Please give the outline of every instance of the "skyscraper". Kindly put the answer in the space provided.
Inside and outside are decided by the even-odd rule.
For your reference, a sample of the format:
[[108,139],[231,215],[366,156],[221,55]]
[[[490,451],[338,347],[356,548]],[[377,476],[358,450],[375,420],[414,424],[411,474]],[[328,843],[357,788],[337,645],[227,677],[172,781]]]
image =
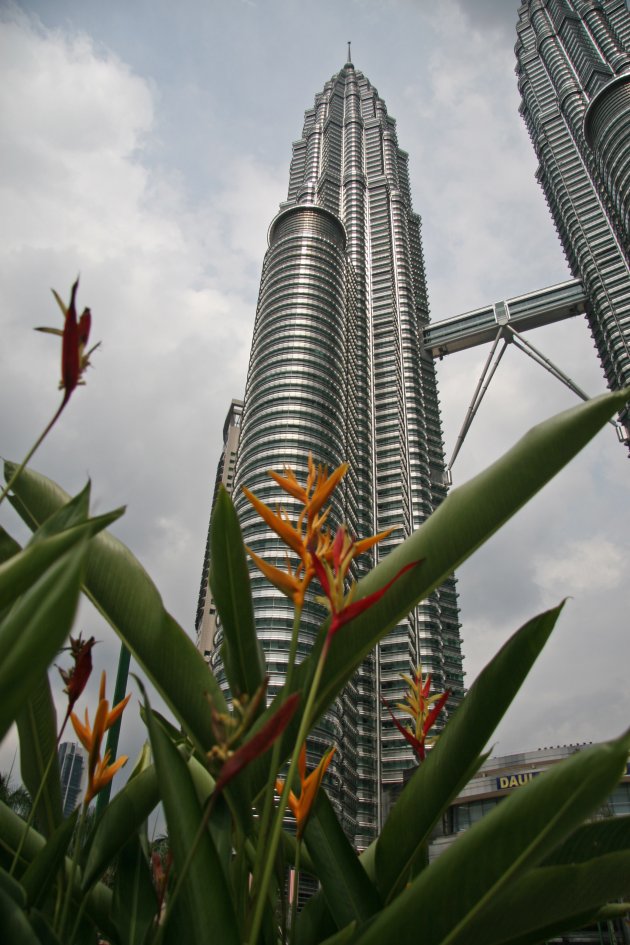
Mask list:
[[[537,173],[574,277],[581,281],[588,300],[587,317],[609,386],[615,390],[630,384],[630,14],[625,0],[531,0],[520,5],[516,47],[518,83],[522,98],[521,110],[540,163]],[[627,408],[621,418],[630,438],[630,413]]]
[[[209,586],[210,548],[210,532],[209,530],[203,566],[195,625],[197,636],[197,646],[205,659],[209,659],[214,646],[214,638],[219,628],[216,609]],[[233,399],[230,406],[223,428],[223,447],[218,464],[212,501],[212,507],[214,507],[219,487],[222,483],[230,494],[233,488],[235,467],[243,405],[241,400]]]
[[[283,567],[286,553],[237,488],[243,484],[272,506],[280,497],[266,470],[290,466],[305,480],[308,454],[331,469],[348,459],[351,468],[332,504],[331,525],[345,522],[354,535],[365,536],[393,527],[393,533],[355,569],[357,578],[422,523],[445,496],[443,453],[434,363],[422,346],[422,327],[429,321],[419,217],[412,210],[406,153],[398,147],[395,122],[376,90],[350,60],[326,84],[305,116],[302,137],[294,143],[287,199],[270,225],[255,323],[236,469],[235,501],[247,545],[268,561]],[[331,767],[330,794],[348,834],[360,848],[368,844],[385,816],[389,794],[400,785],[413,760],[381,703],[381,695],[395,702],[406,688],[399,673],[412,671],[421,660],[437,691],[451,689],[451,710],[464,692],[455,581],[451,579],[391,632],[362,665],[340,699],[319,726],[309,747],[321,753],[331,742],[339,746]],[[291,604],[253,568],[251,573],[257,627],[266,655],[271,695],[282,685],[286,669],[293,617]],[[311,595],[304,606],[298,659],[310,650],[325,613]],[[220,631],[214,637],[210,662],[221,680]],[[294,515],[295,505],[286,497],[286,512]]]
[[78,744],[70,742],[64,742],[59,745],[58,755],[62,801],[63,816],[68,817],[77,806],[80,799],[85,760],[82,750]]

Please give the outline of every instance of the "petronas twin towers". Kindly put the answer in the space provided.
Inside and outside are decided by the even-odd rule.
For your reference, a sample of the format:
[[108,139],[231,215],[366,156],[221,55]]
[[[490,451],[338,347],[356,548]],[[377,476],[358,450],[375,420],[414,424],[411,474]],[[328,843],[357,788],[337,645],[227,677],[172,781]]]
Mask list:
[[[285,552],[244,499],[238,487],[244,484],[270,505],[278,500],[278,491],[266,471],[289,465],[305,480],[309,453],[332,469],[347,459],[351,467],[332,511],[337,523],[346,522],[353,535],[364,536],[395,527],[374,555],[383,555],[421,524],[444,496],[443,461],[434,364],[421,354],[421,332],[428,319],[419,219],[411,207],[406,155],[398,146],[395,124],[373,85],[349,62],[326,85],[306,114],[302,138],[293,145],[288,197],[270,227],[255,324],[236,472],[235,500],[246,542],[262,558],[283,566]],[[439,690],[450,688],[454,705],[462,694],[463,680],[455,586],[451,581],[398,627],[366,661],[311,743],[315,753],[331,742],[340,745],[332,775],[333,791],[348,831],[360,846],[368,844],[382,815],[379,786],[398,784],[412,759],[379,700],[381,693],[395,700],[405,686],[399,675],[421,660]],[[252,577],[259,631],[265,649],[272,691],[283,682],[293,619],[291,603],[254,571]],[[326,613],[312,600],[304,608],[300,648],[307,653]],[[363,569],[373,565],[366,554]]]
[[[395,122],[375,88],[350,61],[328,81],[305,116],[302,138],[293,144],[287,199],[269,227],[269,247],[264,260],[234,476],[234,497],[246,544],[267,561],[284,567],[285,551],[246,501],[239,486],[245,485],[269,505],[279,501],[278,490],[266,471],[290,466],[305,480],[308,454],[332,469],[346,459],[351,467],[334,501],[331,524],[345,523],[359,538],[393,527],[392,534],[358,565],[357,578],[426,519],[446,495],[435,364],[423,345],[423,331],[429,320],[419,218],[412,210],[406,153],[398,145]],[[381,703],[382,696],[395,703],[405,688],[400,676],[421,662],[436,691],[450,690],[448,711],[455,709],[463,694],[463,673],[455,580],[449,580],[402,623],[369,656],[308,744],[314,758],[333,742],[339,747],[330,769],[330,793],[348,834],[359,849],[370,843],[413,760]],[[282,685],[286,668],[293,617],[291,603],[253,568],[251,574],[258,631],[264,647],[272,694]],[[204,577],[200,603],[199,644],[220,679],[221,629],[208,602]],[[525,31],[538,8],[562,8],[573,17],[575,5],[564,0],[534,1],[521,7],[521,45],[534,51],[520,60],[523,74],[532,71],[536,44]],[[298,654],[308,653],[326,612],[312,599],[306,600]],[[581,4],[599,10],[618,2]],[[288,514],[294,514],[290,499],[284,498]],[[592,135],[601,133],[594,118]]]

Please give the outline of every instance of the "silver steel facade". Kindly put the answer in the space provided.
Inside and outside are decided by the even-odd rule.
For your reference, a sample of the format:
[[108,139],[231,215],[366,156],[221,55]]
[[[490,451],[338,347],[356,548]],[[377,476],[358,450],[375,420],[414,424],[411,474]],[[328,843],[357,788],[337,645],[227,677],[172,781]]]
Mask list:
[[[520,6],[516,48],[518,81],[522,99],[521,111],[540,163],[537,173],[573,274],[581,280],[588,300],[587,317],[609,386],[615,390],[630,384],[630,16],[625,0],[532,0]],[[622,419],[630,434],[630,416],[627,410]]]
[[[209,586],[210,555],[210,531],[209,529],[204,558],[195,624],[197,636],[197,647],[203,655],[208,661],[214,648],[215,635],[220,628],[215,606]],[[214,506],[220,484],[224,485],[230,495],[233,489],[237,449],[239,442],[243,404],[242,400],[234,399],[231,403],[223,428],[223,447],[218,464],[212,501],[212,508]]]
[[[249,368],[236,473],[235,501],[247,544],[264,558],[283,567],[286,552],[249,506],[237,487],[244,485],[273,506],[280,495],[266,471],[289,465],[305,478],[308,454],[332,468],[347,459],[351,468],[333,504],[333,524],[345,521],[355,535],[365,536],[395,525],[396,530],[357,570],[357,577],[420,525],[445,496],[444,464],[434,363],[421,344],[428,313],[419,217],[412,211],[406,154],[398,146],[395,122],[369,80],[349,62],[326,85],[306,114],[302,136],[293,146],[288,194],[269,230],[269,247],[264,260]],[[349,835],[360,848],[369,844],[384,815],[389,791],[396,788],[413,759],[381,704],[381,694],[394,702],[404,694],[400,673],[412,670],[420,658],[437,691],[451,689],[451,710],[463,695],[463,675],[455,581],[449,581],[382,642],[365,662],[308,745],[314,757],[333,742],[339,747],[331,766],[330,793]],[[252,568],[256,618],[267,661],[272,695],[285,676],[293,617],[291,604]],[[305,602],[298,656],[309,652],[325,612],[311,597]],[[212,666],[221,677],[219,652],[211,655]],[[292,499],[282,502],[291,514]]]
[[62,742],[59,747],[58,752],[63,816],[68,817],[77,806],[80,801],[85,763],[85,758],[81,748],[78,744],[70,742]]

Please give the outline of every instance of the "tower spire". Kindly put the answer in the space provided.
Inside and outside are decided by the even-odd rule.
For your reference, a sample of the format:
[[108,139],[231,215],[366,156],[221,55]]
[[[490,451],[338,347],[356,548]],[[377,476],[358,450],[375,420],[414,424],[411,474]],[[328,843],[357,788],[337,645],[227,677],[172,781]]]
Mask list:
[[351,41],[347,41],[347,48],[348,46],[347,55],[347,64],[350,64],[352,60],[351,59]]

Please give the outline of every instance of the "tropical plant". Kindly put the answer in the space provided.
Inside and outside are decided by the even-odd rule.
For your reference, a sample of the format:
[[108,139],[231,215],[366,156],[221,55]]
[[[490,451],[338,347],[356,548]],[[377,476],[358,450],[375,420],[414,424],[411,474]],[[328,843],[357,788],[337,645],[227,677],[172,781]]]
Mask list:
[[[482,672],[438,740],[428,749],[429,732],[444,699],[432,697],[418,667],[405,704],[413,726],[405,730],[421,761],[373,844],[359,856],[348,842],[322,784],[328,756],[308,772],[304,747],[309,731],[326,712],[373,646],[563,467],[629,398],[618,392],[583,404],[536,427],[490,468],[451,493],[431,518],[355,586],[347,587],[352,559],[383,536],[352,540],[343,527],[329,532],[325,505],[344,472],[312,468],[304,485],[289,470],[273,474],[277,484],[304,505],[297,521],[250,498],[268,523],[285,539],[293,556],[285,572],[258,559],[259,567],[294,601],[296,615],[289,671],[283,689],[267,704],[264,656],[256,634],[247,561],[237,518],[228,494],[221,491],[212,517],[212,588],[224,630],[223,660],[233,697],[231,706],[192,641],[166,610],[156,587],[131,552],[106,530],[121,512],[90,516],[90,485],[73,498],[43,475],[5,463],[12,504],[34,533],[24,549],[4,530],[0,537],[0,736],[17,720],[23,779],[33,799],[33,818],[25,820],[0,802],[0,917],[6,941],[30,943],[94,943],[97,934],[110,943],[167,943],[380,945],[389,941],[443,945],[524,945],[627,910],[627,904],[609,904],[627,894],[630,863],[630,817],[588,821],[618,783],[629,756],[630,733],[580,752],[515,792],[429,865],[426,851],[434,826],[483,761],[486,744],[553,630],[563,604],[534,618],[514,634]],[[80,812],[62,820],[56,748],[58,733],[48,673],[71,629],[82,592],[108,621],[173,714],[175,725],[142,700],[151,752],[144,750],[128,781],[88,830],[85,826],[89,801],[116,773],[121,763],[101,751],[102,737],[125,706],[110,708],[103,680],[95,720],[71,713],[73,725],[90,754],[88,791]],[[295,657],[301,605],[312,581],[331,612],[311,653],[297,665]],[[320,888],[299,913],[287,900],[286,868],[314,876]],[[169,833],[168,852],[152,851],[146,833],[147,817],[162,802]],[[88,644],[72,639],[73,669],[64,670],[69,700],[86,671],[77,663]],[[101,881],[113,862],[118,864],[113,892]],[[69,850],[77,819],[84,821],[85,835]],[[296,835],[286,829],[289,805],[297,817]]]

